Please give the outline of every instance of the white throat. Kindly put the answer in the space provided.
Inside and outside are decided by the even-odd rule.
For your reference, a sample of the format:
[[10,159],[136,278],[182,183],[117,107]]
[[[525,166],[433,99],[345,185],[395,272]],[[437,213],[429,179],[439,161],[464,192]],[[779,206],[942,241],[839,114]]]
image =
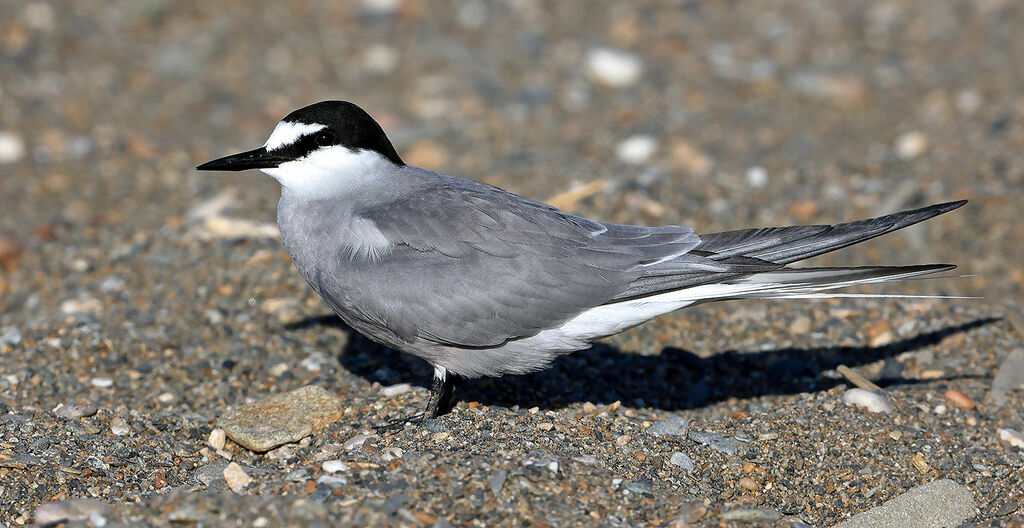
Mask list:
[[289,193],[299,198],[308,199],[327,198],[351,193],[359,189],[377,185],[388,180],[398,166],[375,151],[363,150],[352,150],[342,146],[331,146],[319,149],[300,159],[283,163],[276,168],[260,169],[265,173],[278,180]]

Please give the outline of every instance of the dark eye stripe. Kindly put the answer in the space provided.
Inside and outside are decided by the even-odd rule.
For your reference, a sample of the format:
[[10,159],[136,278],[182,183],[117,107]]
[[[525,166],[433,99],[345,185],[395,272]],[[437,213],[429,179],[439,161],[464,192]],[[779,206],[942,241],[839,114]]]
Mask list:
[[[333,133],[323,130],[315,133],[303,135],[295,142],[286,146],[273,150],[273,154],[293,159],[298,159],[306,156],[315,150],[325,146],[337,144],[337,138]],[[323,136],[327,136],[327,141],[322,141]]]

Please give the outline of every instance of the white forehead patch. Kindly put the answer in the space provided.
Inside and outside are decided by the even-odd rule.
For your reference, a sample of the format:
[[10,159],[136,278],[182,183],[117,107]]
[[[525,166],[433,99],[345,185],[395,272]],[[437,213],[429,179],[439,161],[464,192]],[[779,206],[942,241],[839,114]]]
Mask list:
[[310,124],[282,121],[277,125],[264,146],[268,152],[293,144],[302,136],[316,132],[327,127],[326,125],[314,123]]

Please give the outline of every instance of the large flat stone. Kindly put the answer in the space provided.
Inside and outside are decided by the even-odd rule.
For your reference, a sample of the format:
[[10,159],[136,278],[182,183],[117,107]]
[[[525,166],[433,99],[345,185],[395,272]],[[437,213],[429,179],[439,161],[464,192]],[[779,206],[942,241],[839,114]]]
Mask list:
[[965,487],[949,479],[941,479],[915,487],[881,505],[859,514],[835,526],[834,528],[948,528],[957,527],[975,515],[975,511],[972,493]]
[[223,415],[218,423],[230,439],[240,445],[254,451],[263,452],[287,443],[297,442],[317,432],[326,426],[340,419],[342,412],[342,406],[337,396],[320,387],[311,385],[303,387],[287,393],[280,394],[230,410]]

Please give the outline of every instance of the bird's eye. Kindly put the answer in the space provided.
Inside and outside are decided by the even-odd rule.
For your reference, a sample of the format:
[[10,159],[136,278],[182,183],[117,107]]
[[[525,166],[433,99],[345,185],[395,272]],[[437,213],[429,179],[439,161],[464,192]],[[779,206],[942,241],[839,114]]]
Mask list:
[[317,146],[322,147],[335,144],[337,141],[335,135],[332,133],[323,131],[317,133],[315,137],[315,142]]

